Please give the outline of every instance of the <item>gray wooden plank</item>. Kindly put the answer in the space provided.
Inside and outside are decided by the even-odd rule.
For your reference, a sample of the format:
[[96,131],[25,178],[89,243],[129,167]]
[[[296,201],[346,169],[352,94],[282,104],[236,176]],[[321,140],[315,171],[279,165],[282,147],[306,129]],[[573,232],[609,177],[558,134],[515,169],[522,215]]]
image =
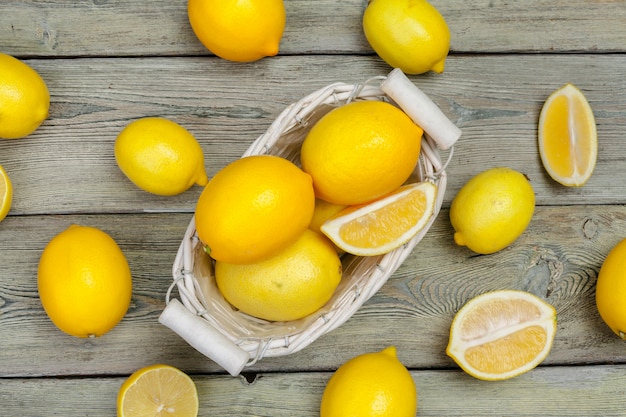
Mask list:
[[[194,372],[223,372],[219,367],[190,347],[175,334],[158,323],[157,319],[165,305],[165,295],[172,281],[170,268],[191,215],[182,213],[70,216],[17,216],[6,219],[0,227],[0,330],[0,376],[106,375],[124,373],[153,362],[170,361]],[[528,230],[509,248],[490,256],[478,256],[454,244],[447,211],[443,211],[425,238],[377,294],[341,327],[323,336],[301,351],[288,356],[264,359],[248,369],[255,371],[327,370],[336,367],[357,352],[378,349],[387,344],[396,344],[403,360],[412,368],[457,368],[445,354],[450,324],[455,313],[471,297],[492,290],[513,288],[533,292],[553,304],[558,312],[558,331],[552,351],[544,363],[551,365],[622,363],[626,360],[622,341],[609,330],[597,313],[594,296],[597,272],[608,251],[626,235],[626,209],[622,206],[557,206],[538,208]],[[40,254],[48,240],[73,222],[102,228],[117,241],[129,260],[134,281],[132,304],[124,320],[108,334],[96,339],[76,339],[57,330],[44,313],[37,294],[36,271]]]
[[[626,368],[623,364],[587,367],[540,367],[508,381],[495,383],[479,381],[458,371],[411,371],[418,393],[418,416],[485,416],[604,417],[623,416],[623,387],[626,382]],[[249,377],[251,382],[241,377],[210,375],[191,375],[199,394],[199,416],[269,416],[273,417],[318,416],[322,394],[331,372],[309,373],[302,372],[293,374],[263,373]],[[105,378],[23,379],[0,379],[0,400],[5,415],[35,416],[43,415],[72,417],[88,415],[94,417],[115,415],[117,393],[125,377]]]
[[[0,51],[19,56],[87,56],[204,55],[210,54],[195,37],[188,22],[185,2],[173,2],[166,0],[150,0],[82,1],[58,0],[42,2],[26,2],[11,0],[0,3]],[[547,0],[533,0],[522,2],[488,2],[471,0],[460,3],[432,0],[447,22],[451,32],[451,53],[498,52],[608,52],[623,51],[626,44],[626,11],[620,1],[591,2],[580,0],[558,3]],[[286,0],[287,23],[281,45],[281,55],[304,54],[373,53],[362,32],[362,14],[368,2],[362,0],[335,1],[323,0],[315,1],[315,7],[307,0]]]
[[[52,94],[51,115],[36,132],[27,138],[0,142],[0,161],[12,179],[16,193],[11,215],[51,213],[138,212],[147,211],[193,211],[200,189],[196,187],[176,197],[158,197],[142,191],[125,178],[114,161],[113,145],[117,135],[129,121],[148,116],[167,117],[183,125],[196,136],[205,153],[205,165],[210,176],[239,156],[271,123],[287,105],[333,82],[359,83],[377,75],[386,75],[389,69],[371,57],[328,57],[312,56],[280,58],[234,69],[233,64],[211,57],[188,58],[28,60],[47,81]],[[415,76],[411,79],[428,94],[463,131],[448,168],[447,205],[462,185],[472,176],[489,167],[502,165],[522,171],[531,179],[539,205],[568,204],[620,204],[626,201],[626,167],[624,163],[622,139],[626,123],[626,106],[621,98],[626,92],[623,75],[626,70],[626,58],[622,55],[552,55],[514,56],[451,58],[448,72],[444,75]],[[573,82],[584,91],[595,113],[599,138],[598,164],[589,182],[583,188],[566,188],[551,180],[541,166],[537,146],[537,126],[540,109],[548,95],[566,82]]]

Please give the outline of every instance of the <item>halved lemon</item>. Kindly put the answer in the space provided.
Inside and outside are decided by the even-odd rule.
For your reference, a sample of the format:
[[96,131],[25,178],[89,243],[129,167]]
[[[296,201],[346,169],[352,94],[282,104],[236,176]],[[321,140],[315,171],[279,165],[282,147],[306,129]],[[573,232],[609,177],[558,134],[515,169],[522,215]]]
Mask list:
[[117,401],[117,417],[165,416],[172,417],[197,417],[199,404],[196,386],[189,376],[177,368],[162,364],[157,364],[142,368],[133,373],[122,385],[119,391]]
[[568,83],[552,93],[545,102],[540,114],[538,136],[540,156],[545,169],[554,180],[566,186],[581,186],[585,184],[592,174],[596,164],[597,156],[597,135],[595,119],[591,107],[583,94],[576,86]]
[[449,343],[446,352],[465,372],[481,380],[504,380],[520,375],[534,368],[544,360],[550,351],[556,331],[556,312],[553,306],[534,295],[524,291],[510,290],[501,290],[483,294],[468,301],[456,314],[451,326]]
[[0,165],[0,222],[6,217],[10,210],[12,202],[13,191],[12,184],[5,170]]
[[321,231],[333,241],[336,246],[348,253],[360,256],[370,256],[384,254],[403,245],[417,234],[426,225],[433,214],[437,191],[436,185],[431,182],[422,182],[403,186],[391,194],[369,203],[348,207],[324,223],[321,227]]

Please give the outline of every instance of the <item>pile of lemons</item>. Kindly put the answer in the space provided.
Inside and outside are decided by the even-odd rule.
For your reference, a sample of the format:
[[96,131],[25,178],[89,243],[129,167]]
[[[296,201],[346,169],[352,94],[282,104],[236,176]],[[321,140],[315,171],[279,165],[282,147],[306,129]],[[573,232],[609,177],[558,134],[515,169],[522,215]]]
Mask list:
[[[320,309],[333,295],[342,278],[342,253],[367,256],[385,253],[400,246],[417,233],[432,214],[437,189],[431,182],[407,184],[417,164],[423,131],[399,109],[389,103],[368,101],[351,103],[329,112],[313,127],[301,147],[301,167],[281,157],[267,155],[246,157],[228,164],[209,180],[200,143],[182,125],[156,116],[133,121],[118,134],[114,147],[115,159],[121,171],[140,189],[161,196],[175,196],[195,185],[204,187],[194,211],[197,233],[215,264],[215,281],[227,301],[245,313],[270,321],[298,320]],[[38,267],[38,288],[43,308],[57,328],[75,337],[96,337],[107,333],[123,319],[132,299],[132,278],[128,261],[113,238],[96,227],[72,225],[53,238],[44,249]],[[453,319],[447,353],[466,371],[479,379],[506,379],[532,369],[548,355],[556,329],[556,310],[544,301],[520,291],[500,291],[482,295],[468,302]],[[529,226],[535,209],[535,195],[529,180],[523,174],[503,166],[479,172],[460,189],[449,208],[455,243],[481,255],[493,254],[513,244]],[[450,45],[450,32],[442,15],[426,0],[371,0],[365,9],[362,22],[366,39],[381,59],[408,74],[443,72]],[[283,0],[188,0],[188,18],[200,42],[218,57],[235,62],[249,62],[277,54],[287,18]],[[321,416],[415,416],[418,396],[412,376],[398,359],[394,346],[379,352],[360,355],[343,364],[329,380],[321,400]],[[596,164],[597,142],[593,114],[581,91],[568,83],[548,97],[539,120],[539,152],[546,171],[555,181],[567,186],[582,186],[590,177]],[[35,70],[14,57],[0,53],[0,139],[19,139],[34,133],[48,116],[51,96],[43,79]],[[146,394],[162,401],[156,405],[196,416],[199,402],[192,379],[168,365],[156,365],[136,371],[122,387],[118,399],[119,415],[132,416],[152,409],[155,403],[145,404]],[[619,337],[626,339],[626,308],[621,301],[626,295],[626,239],[610,251],[598,275],[596,304],[602,318]],[[0,222],[10,212],[14,188],[6,171],[0,165]],[[507,337],[529,348],[511,360],[511,347],[495,334],[512,315],[517,320],[515,332]],[[482,338],[489,342],[489,354],[467,348],[474,328],[496,329]],[[170,397],[152,391],[163,382],[176,380],[181,391]]]
[[[205,187],[198,200],[195,212],[196,231],[207,252],[215,261],[215,277],[217,285],[225,299],[242,312],[270,321],[288,321],[302,318],[320,309],[334,294],[343,274],[339,253],[361,254],[358,248],[343,236],[343,227],[325,228],[327,224],[353,225],[357,236],[373,236],[378,228],[378,237],[391,231],[380,221],[368,226],[354,219],[354,213],[371,213],[405,216],[409,213],[417,213],[415,223],[398,222],[402,228],[401,239],[393,237],[384,243],[378,240],[368,244],[377,251],[389,251],[404,243],[406,232],[416,233],[424,223],[417,220],[431,216],[434,199],[434,185],[414,187],[397,193],[414,171],[419,157],[422,130],[400,109],[388,103],[373,101],[360,101],[335,108],[323,116],[312,128],[302,143],[300,156],[301,167],[282,157],[270,155],[247,156],[231,163],[217,172]],[[424,196],[428,210],[416,209],[415,196]]]

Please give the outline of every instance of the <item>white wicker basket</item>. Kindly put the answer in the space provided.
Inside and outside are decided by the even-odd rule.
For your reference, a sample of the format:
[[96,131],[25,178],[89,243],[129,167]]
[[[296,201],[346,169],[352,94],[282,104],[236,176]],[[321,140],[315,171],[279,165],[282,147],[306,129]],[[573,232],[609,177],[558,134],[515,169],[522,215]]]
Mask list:
[[[160,322],[184,338],[189,344],[224,368],[234,376],[263,357],[277,357],[297,352],[348,320],[369,298],[373,296],[402,263],[427,232],[440,210],[446,186],[445,164],[441,161],[438,149],[449,149],[449,162],[453,143],[460,137],[460,131],[443,114],[402,72],[396,69],[387,76],[374,78],[358,85],[335,83],[319,90],[288,106],[277,118],[267,131],[252,144],[243,156],[258,154],[272,154],[284,157],[298,164],[300,146],[311,126],[331,109],[355,100],[385,100],[401,108],[414,119],[422,114],[430,115],[427,120],[416,120],[425,131],[420,158],[412,180],[429,180],[437,184],[438,190],[434,214],[421,232],[405,245],[385,255],[370,257],[360,257],[344,255],[342,280],[333,297],[322,309],[302,319],[288,322],[270,322],[251,317],[236,310],[222,297],[215,283],[212,263],[195,233],[195,223],[192,219],[184,236],[173,265],[173,283],[166,297],[166,307],[159,318]],[[177,288],[180,301],[172,297],[172,288]],[[423,104],[430,107],[426,112],[421,108]],[[437,139],[433,133],[440,133],[444,133]]]

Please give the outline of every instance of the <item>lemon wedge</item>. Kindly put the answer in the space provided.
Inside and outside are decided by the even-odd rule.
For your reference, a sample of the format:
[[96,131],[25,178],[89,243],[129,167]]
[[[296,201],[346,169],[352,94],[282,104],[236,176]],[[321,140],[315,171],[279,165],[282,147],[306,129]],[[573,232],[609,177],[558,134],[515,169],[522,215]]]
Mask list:
[[6,217],[10,210],[12,203],[13,189],[12,184],[5,170],[0,165],[0,222]]
[[595,120],[591,107],[583,94],[576,86],[568,83],[551,94],[546,101],[541,111],[539,122],[538,142],[541,159],[545,169],[554,180],[565,186],[583,186],[591,176],[596,165],[597,153],[597,133]]
[[451,326],[449,343],[446,352],[467,373],[481,380],[504,380],[527,372],[543,361],[550,351],[556,331],[556,312],[553,306],[534,295],[524,291],[510,290],[500,290],[483,294],[468,301],[456,314]]
[[383,254],[399,247],[407,242],[423,229],[433,215],[437,191],[436,185],[430,182],[421,182],[403,186],[391,194],[369,203],[348,207],[324,223],[321,227],[321,231],[331,239],[337,247],[348,253],[361,256],[370,256]]

